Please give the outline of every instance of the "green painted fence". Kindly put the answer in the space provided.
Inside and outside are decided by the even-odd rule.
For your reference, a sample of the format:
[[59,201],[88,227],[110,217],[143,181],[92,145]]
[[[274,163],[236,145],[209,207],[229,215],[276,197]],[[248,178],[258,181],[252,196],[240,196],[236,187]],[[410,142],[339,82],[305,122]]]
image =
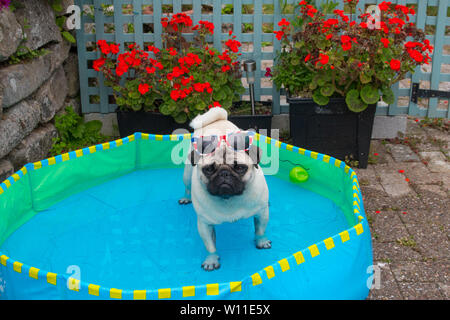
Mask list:
[[[272,31],[278,29],[277,22],[284,17],[289,19],[294,13],[290,4],[299,2],[291,0],[223,0],[219,1],[205,0],[164,0],[160,1],[142,0],[75,0],[75,4],[82,8],[81,27],[77,32],[78,52],[82,109],[83,113],[99,112],[104,113],[114,112],[116,105],[112,103],[112,89],[104,86],[102,76],[92,69],[92,61],[98,58],[99,53],[92,51],[97,40],[103,39],[120,43],[122,48],[129,42],[135,42],[142,46],[150,44],[161,46],[161,18],[171,13],[185,12],[191,15],[195,24],[200,20],[207,20],[215,23],[216,31],[210,42],[220,50],[224,40],[228,39],[227,29],[231,28],[243,44],[241,60],[252,59],[257,62],[255,96],[257,100],[273,100],[273,114],[288,113],[288,107],[284,98],[273,86],[269,78],[265,77],[265,68],[273,66],[273,58],[280,46]],[[415,116],[450,117],[449,99],[419,99],[418,104],[410,102],[412,83],[420,83],[420,88],[450,91],[450,0],[394,0],[393,3],[416,6],[417,14],[413,20],[421,28],[426,30],[428,40],[436,47],[429,68],[419,68],[413,76],[394,86],[396,101],[393,105],[378,105],[377,115],[394,115],[407,114]],[[358,8],[365,9],[368,5],[382,2],[373,0],[360,0]],[[344,8],[344,1],[340,0],[340,9]],[[185,34],[186,38],[192,38],[192,34]]]

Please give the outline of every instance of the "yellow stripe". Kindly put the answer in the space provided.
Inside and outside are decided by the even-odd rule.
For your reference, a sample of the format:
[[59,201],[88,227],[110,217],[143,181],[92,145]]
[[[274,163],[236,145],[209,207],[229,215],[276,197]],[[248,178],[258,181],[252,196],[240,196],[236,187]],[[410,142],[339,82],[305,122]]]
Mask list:
[[256,133],[254,136],[255,140],[258,141],[260,140],[260,134]]
[[176,135],[170,135],[169,137],[171,141],[177,141],[178,140],[178,136]]
[[289,263],[288,263],[287,259],[283,259],[279,261],[278,262],[281,268],[282,272],[284,272],[290,269]]
[[293,151],[293,145],[288,144],[286,147],[286,150],[291,151]]
[[96,151],[96,147],[94,146],[90,146],[89,149],[90,153],[95,153]]
[[65,153],[60,156],[62,156],[62,160],[63,162],[69,160],[70,158],[69,154],[67,153]]
[[128,135],[128,138],[130,142],[135,140],[135,136],[134,135],[130,135],[129,137]]
[[334,164],[336,167],[340,167],[341,163],[341,161],[337,159],[336,159]]
[[332,238],[327,238],[329,239],[325,239],[324,242],[327,249],[328,250],[329,250],[335,247],[335,246],[334,242]]
[[31,278],[38,279],[38,274],[39,270],[38,268],[30,267],[29,271],[29,275]]
[[318,153],[316,152],[311,152],[311,158],[316,159],[317,159],[318,155]]
[[357,198],[359,203],[360,200],[359,197],[357,193],[353,193],[353,198]]
[[67,279],[69,280],[69,290],[76,291],[78,292],[80,287],[80,280],[78,279],[72,278]]
[[35,171],[37,169],[38,169],[42,168],[42,164],[39,160],[38,162],[33,163]]
[[353,179],[353,176],[356,176],[356,174],[353,170],[350,176],[351,179]]
[[23,263],[17,262],[17,261],[13,263],[13,270],[19,273],[21,273],[22,269]]
[[342,237],[341,238],[342,242],[345,242],[349,240],[350,239],[348,231],[344,231],[338,234]]
[[136,300],[146,300],[146,290],[134,290],[133,295],[133,299]]
[[110,291],[110,297],[116,299],[122,299],[122,291],[121,289],[111,288]]
[[302,252],[299,251],[299,252],[293,254],[295,259],[296,259],[297,264],[300,264],[305,262],[304,256],[303,256]]
[[310,250],[312,258],[313,257],[314,257],[320,254],[319,250],[317,246],[317,245],[314,244],[314,245],[309,246],[308,249]]
[[75,153],[77,157],[82,157],[83,155],[83,151],[80,149],[76,150],[75,149]]
[[53,165],[57,162],[56,161],[55,157],[52,157],[48,159],[48,165]]
[[47,282],[51,284],[56,285],[57,279],[57,274],[49,272],[47,274]]
[[349,171],[350,167],[346,165],[344,168],[344,170],[347,174]]
[[191,134],[184,134],[183,137],[183,139],[190,139],[191,138]]
[[218,295],[219,293],[219,284],[217,283],[213,284],[208,284],[206,285],[207,289],[207,295]]
[[266,141],[264,141],[268,144],[272,143],[271,142],[271,138],[270,137],[266,137]]
[[162,139],[163,141],[163,135],[155,135],[155,140],[161,141]]
[[354,214],[359,214],[360,213],[358,209],[354,208]]
[[27,174],[27,170],[26,167],[22,167],[20,170],[23,174],[23,175]]
[[5,266],[6,266],[6,261],[10,258],[5,255],[1,255],[3,256],[0,256],[0,263]]
[[324,162],[329,163],[330,157],[331,156],[325,155],[324,154],[323,160]]
[[268,278],[269,279],[273,278],[275,275],[274,270],[272,266],[269,266],[263,269],[266,271],[266,274]]
[[14,181],[18,181],[20,178],[21,177],[17,174],[15,172],[12,176],[14,180]]
[[262,282],[261,276],[257,273],[256,273],[251,276],[253,285],[254,286],[261,284]]
[[103,150],[109,149],[110,147],[110,146],[109,142],[104,143],[102,144]]
[[142,139],[147,140],[149,139],[149,134],[145,133],[144,133],[140,136],[142,136]]
[[280,148],[281,144],[281,142],[280,141],[276,141],[275,144],[276,147]]
[[8,189],[11,185],[11,184],[9,180],[4,180],[4,182],[3,182],[6,186]]
[[119,139],[115,140],[115,142],[117,147],[122,145],[123,144],[123,140],[122,139]]
[[99,296],[99,291],[100,287],[99,285],[89,284],[88,287],[88,292],[90,295]]
[[238,282],[230,282],[230,291],[233,292],[238,292],[242,291],[242,282],[240,281]]
[[183,292],[183,297],[186,297],[195,296],[195,286],[186,286],[182,288]]
[[363,227],[361,223],[360,223],[356,225],[355,228],[357,235],[361,235],[359,234],[363,233]]
[[306,150],[302,148],[299,148],[298,153],[304,155]]
[[4,192],[2,187],[0,187],[0,194],[2,194]]
[[358,208],[360,211],[360,207],[357,201],[353,201],[353,206],[359,207]]
[[359,215],[358,218],[358,222],[360,222],[364,219],[363,216]]
[[171,298],[171,289],[169,288],[165,288],[163,289],[158,289],[158,298],[160,299]]

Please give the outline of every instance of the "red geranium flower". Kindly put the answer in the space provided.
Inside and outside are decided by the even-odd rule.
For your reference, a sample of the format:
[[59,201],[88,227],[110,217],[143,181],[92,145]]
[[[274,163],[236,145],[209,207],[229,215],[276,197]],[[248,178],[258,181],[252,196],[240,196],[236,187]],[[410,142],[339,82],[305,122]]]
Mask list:
[[382,42],[385,48],[388,48],[390,43],[389,39],[385,38],[381,38],[381,42]]
[[392,70],[396,71],[400,70],[401,66],[401,62],[400,61],[396,59],[392,59],[390,62],[390,66]]
[[149,91],[149,85],[146,83],[142,84],[139,84],[138,89],[138,90],[141,94],[142,95],[143,95]]

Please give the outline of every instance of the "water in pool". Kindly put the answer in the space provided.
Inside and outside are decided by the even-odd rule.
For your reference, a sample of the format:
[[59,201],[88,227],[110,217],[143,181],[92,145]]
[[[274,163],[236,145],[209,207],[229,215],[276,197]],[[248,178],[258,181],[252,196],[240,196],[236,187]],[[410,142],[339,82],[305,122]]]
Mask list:
[[201,269],[201,263],[207,253],[196,229],[196,215],[191,205],[179,205],[177,201],[183,194],[182,169],[158,169],[133,172],[74,195],[39,213],[12,234],[0,247],[0,251],[14,259],[43,270],[65,274],[69,266],[75,265],[80,268],[82,281],[108,287],[127,289],[152,289],[234,281],[238,281],[283,258],[327,237],[331,236],[349,227],[341,210],[331,201],[317,194],[272,176],[266,176],[270,195],[270,219],[267,229],[267,237],[272,240],[272,250],[257,250],[253,241],[253,218],[216,226],[217,249],[221,259],[221,268],[213,272],[206,272]]

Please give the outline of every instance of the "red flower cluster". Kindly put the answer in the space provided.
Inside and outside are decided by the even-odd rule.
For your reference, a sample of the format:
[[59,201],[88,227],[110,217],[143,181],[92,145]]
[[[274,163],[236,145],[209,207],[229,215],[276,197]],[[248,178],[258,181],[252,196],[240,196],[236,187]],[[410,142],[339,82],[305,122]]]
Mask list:
[[212,35],[213,33],[214,35],[214,24],[208,21],[204,21],[200,20],[198,24],[191,29],[196,30],[208,30],[206,31]]
[[290,30],[290,22],[283,18],[278,24],[281,28],[281,30],[279,31],[274,31],[274,35],[275,34],[277,39],[280,40],[281,40],[284,35],[285,37],[286,32]]
[[172,15],[170,19],[166,17],[161,18],[161,22],[164,28],[166,28],[170,25],[174,31],[179,31],[184,26],[188,27],[192,26],[193,23],[191,17],[184,13],[178,13],[173,15]]
[[309,17],[314,18],[314,17],[318,10],[313,6],[307,3],[306,1],[302,0],[303,1],[299,2],[299,6],[301,6],[301,13],[304,14],[308,15]]
[[235,53],[239,51],[239,46],[240,48],[241,44],[239,41],[232,39],[230,39],[226,41],[225,44],[232,52],[236,52]]

